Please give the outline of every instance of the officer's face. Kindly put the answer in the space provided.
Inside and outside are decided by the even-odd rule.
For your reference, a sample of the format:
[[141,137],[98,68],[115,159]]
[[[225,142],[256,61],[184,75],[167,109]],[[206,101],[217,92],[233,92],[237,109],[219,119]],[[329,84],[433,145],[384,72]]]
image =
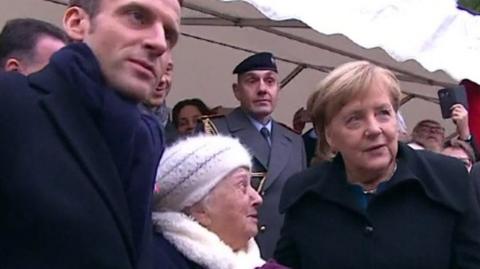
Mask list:
[[179,33],[180,7],[178,0],[102,0],[98,14],[91,18],[80,8],[72,7],[67,10],[64,21],[68,33],[73,39],[82,40],[91,48],[98,60],[103,74],[108,84],[126,96],[136,101],[142,101],[147,99],[158,84],[162,73],[161,56],[176,43]]
[[241,75],[238,78],[238,83],[233,85],[233,88],[235,96],[243,108],[249,112],[258,119],[263,119],[269,116],[273,111],[276,105],[279,87],[278,74],[269,70],[254,70]]

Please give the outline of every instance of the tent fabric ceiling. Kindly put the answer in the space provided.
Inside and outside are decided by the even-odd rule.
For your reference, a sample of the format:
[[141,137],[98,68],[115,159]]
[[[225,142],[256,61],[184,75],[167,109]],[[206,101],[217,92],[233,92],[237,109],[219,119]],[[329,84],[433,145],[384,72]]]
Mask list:
[[480,83],[480,75],[475,68],[480,58],[480,16],[476,16],[462,9],[458,9],[456,0],[354,0],[334,1],[320,0],[316,1],[300,0],[294,2],[261,0],[242,0],[255,6],[264,14],[273,20],[298,19],[319,32],[327,34],[333,34],[340,33],[352,39],[355,43],[367,48],[380,47],[386,50],[389,55],[400,61],[415,59],[430,71],[444,70],[458,80],[466,78]]
[[[290,125],[295,111],[305,104],[306,99],[328,70],[340,64],[360,58],[369,59],[382,65],[398,71],[404,93],[417,96],[402,106],[402,111],[410,130],[417,121],[426,118],[431,118],[442,122],[450,132],[454,129],[450,121],[442,121],[438,105],[424,99],[435,99],[437,90],[441,87],[458,83],[444,72],[430,72],[426,70],[415,61],[397,62],[380,48],[367,49],[360,47],[343,35],[323,35],[296,21],[277,22],[269,20],[250,4],[241,1],[227,2],[216,0],[185,0],[182,12],[182,29],[183,36],[174,51],[175,67],[174,85],[167,102],[172,106],[181,99],[199,97],[212,107],[219,105],[230,107],[238,105],[232,94],[231,86],[236,78],[230,73],[235,65],[253,52],[272,51],[279,59],[278,63],[280,78],[285,78],[299,66],[306,67],[282,89],[274,118]],[[5,0],[0,3],[0,27],[8,19],[19,17],[33,17],[46,20],[60,25],[66,1],[62,0]],[[290,38],[279,34],[275,31],[285,32],[296,38]],[[336,50],[346,52],[347,56],[332,51]]]

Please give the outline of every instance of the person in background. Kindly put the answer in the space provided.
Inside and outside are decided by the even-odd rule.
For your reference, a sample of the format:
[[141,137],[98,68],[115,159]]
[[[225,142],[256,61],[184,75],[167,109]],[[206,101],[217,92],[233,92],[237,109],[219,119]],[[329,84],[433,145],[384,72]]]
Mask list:
[[472,167],[475,162],[475,158],[472,147],[466,142],[461,140],[455,139],[451,139],[446,142],[441,152],[444,155],[459,159],[465,166],[468,172],[470,172]]
[[40,20],[29,18],[21,18],[7,21],[0,33],[0,66],[5,71],[15,71],[27,75],[38,71],[48,64],[51,55],[63,47],[68,43],[68,38],[63,30],[52,24]]
[[141,111],[145,113],[151,113],[160,125],[163,134],[162,136],[166,144],[171,144],[177,137],[176,129],[172,123],[171,114],[171,109],[167,106],[166,99],[172,87],[174,65],[172,57],[172,51],[168,51],[162,55],[162,73],[159,83],[149,98],[143,102],[140,106]]
[[154,243],[154,269],[186,268],[225,269],[253,269],[264,264],[254,237],[258,231],[258,208],[262,202],[262,198],[251,186],[251,156],[238,140],[229,136],[200,134],[196,136],[191,136],[179,141],[167,148],[158,167],[156,184],[159,186],[154,194],[153,219],[155,228]]
[[172,122],[176,129],[179,136],[186,136],[191,135],[195,133],[197,127],[197,123],[201,116],[207,115],[211,115],[211,112],[204,102],[197,98],[192,99],[186,99],[179,102],[173,107],[172,114]]
[[268,259],[272,257],[275,246],[280,234],[280,229],[283,222],[283,215],[279,213],[278,208],[281,192],[286,181],[290,176],[306,168],[305,150],[300,136],[288,127],[274,120],[272,114],[277,104],[279,89],[279,77],[276,62],[272,54],[267,52],[262,52],[247,57],[234,68],[233,73],[237,75],[237,81],[232,85],[233,93],[241,105],[225,116],[213,116],[204,123],[204,130],[208,132],[212,131],[237,137],[253,154],[253,176],[252,183],[257,191],[261,194],[264,202],[259,209],[259,233],[256,238],[263,258]]
[[285,214],[285,220],[275,254],[277,261],[286,266],[297,269],[338,268],[387,268],[391,269],[418,268],[451,268],[474,269],[480,265],[480,209],[468,174],[462,163],[445,156],[424,150],[418,151],[398,141],[398,126],[396,114],[399,108],[401,93],[399,83],[394,74],[388,70],[365,61],[358,61],[344,64],[336,68],[323,79],[317,89],[312,111],[312,120],[319,136],[319,152],[325,161],[291,177],[284,188],[280,208]]
[[306,110],[303,106],[295,112],[292,124],[293,128],[298,134],[302,134],[302,141],[303,139],[305,149],[307,166],[309,167],[312,163],[315,156],[316,147],[317,143],[317,136],[313,127],[308,130],[303,134],[302,133],[305,126],[307,122],[311,122],[308,110],[308,104]]
[[16,269],[35,268],[63,269],[108,268],[151,268],[153,259],[149,254],[152,250],[152,229],[151,210],[155,173],[163,146],[155,119],[139,113],[138,104],[148,98],[159,82],[162,69],[161,56],[176,45],[179,35],[181,0],[70,0],[63,19],[64,29],[73,42],[52,55],[48,64],[38,72],[25,76],[15,72],[0,72],[0,211],[0,268]]
[[[415,149],[425,149],[436,152],[441,152],[445,138],[445,129],[436,121],[429,119],[421,121],[415,126],[411,135],[411,142],[408,144]],[[468,121],[468,112],[462,104],[456,104],[451,107],[452,115],[452,120],[456,127],[456,132],[458,135],[457,139],[468,143],[472,147],[476,159],[480,158],[480,153],[477,148],[474,138],[470,132]]]
[[399,110],[397,113],[398,130],[399,136],[399,141],[407,143],[409,141],[409,137],[407,127],[403,116]]
[[426,149],[435,152],[440,152],[442,148],[443,142],[445,138],[445,128],[443,127],[437,121],[426,119],[417,123],[412,132],[411,136],[411,140],[408,145],[415,149]]

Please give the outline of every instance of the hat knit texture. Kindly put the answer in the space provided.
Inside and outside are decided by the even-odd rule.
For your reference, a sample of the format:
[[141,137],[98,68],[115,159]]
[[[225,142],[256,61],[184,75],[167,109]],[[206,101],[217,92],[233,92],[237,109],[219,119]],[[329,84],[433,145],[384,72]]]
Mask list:
[[200,134],[200,135],[189,137],[174,144],[165,150],[161,160],[157,171],[154,204],[154,210],[159,211],[180,211],[187,207],[191,206],[205,197],[224,177],[237,168],[244,167],[251,170],[251,156],[244,146],[235,138],[229,136],[219,135],[210,135]]

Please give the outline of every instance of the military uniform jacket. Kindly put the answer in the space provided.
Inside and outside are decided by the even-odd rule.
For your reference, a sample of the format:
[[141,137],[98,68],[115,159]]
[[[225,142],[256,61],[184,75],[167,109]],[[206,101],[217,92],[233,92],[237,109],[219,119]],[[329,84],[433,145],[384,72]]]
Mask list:
[[283,214],[279,214],[279,202],[281,193],[286,180],[292,175],[303,170],[306,166],[306,156],[302,139],[299,135],[295,133],[286,127],[274,121],[272,122],[271,139],[271,150],[266,146],[264,138],[251,122],[247,116],[240,108],[237,108],[229,114],[223,117],[212,118],[212,120],[219,133],[228,134],[238,138],[248,149],[253,156],[254,172],[259,169],[267,172],[266,179],[260,193],[263,199],[263,203],[259,209],[259,233],[256,238],[258,244],[263,258],[267,259],[272,257],[275,246],[280,234],[280,229],[283,222]]

